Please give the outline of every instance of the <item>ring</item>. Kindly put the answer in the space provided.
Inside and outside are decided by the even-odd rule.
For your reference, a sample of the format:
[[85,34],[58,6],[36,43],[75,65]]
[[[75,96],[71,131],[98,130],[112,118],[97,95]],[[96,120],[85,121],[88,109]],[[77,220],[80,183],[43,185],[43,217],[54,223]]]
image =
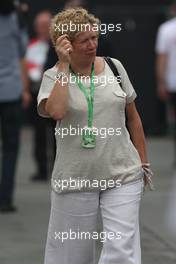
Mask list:
[[70,49],[70,48],[68,48],[67,50],[69,53]]

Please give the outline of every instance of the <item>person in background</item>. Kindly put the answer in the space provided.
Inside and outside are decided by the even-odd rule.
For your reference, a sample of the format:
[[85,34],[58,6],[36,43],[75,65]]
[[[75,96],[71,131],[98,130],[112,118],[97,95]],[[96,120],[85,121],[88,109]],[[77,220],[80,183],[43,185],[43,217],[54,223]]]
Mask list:
[[157,87],[158,97],[162,100],[171,102],[174,111],[175,127],[174,137],[175,143],[175,152],[174,165],[176,165],[176,1],[173,2],[170,8],[171,13],[172,17],[170,20],[165,22],[166,23],[161,24],[158,30],[156,42],[156,65],[157,83]]
[[26,2],[22,2],[18,0],[16,0],[14,1],[15,5],[18,19],[19,28],[20,26],[20,31],[22,36],[22,40],[25,46],[27,47],[29,40],[29,27],[28,29],[29,22],[28,18],[29,12],[29,6]]
[[[34,131],[34,156],[36,161],[37,169],[36,173],[30,177],[32,181],[46,181],[48,177],[48,158],[47,154],[48,150],[47,139],[47,135],[51,128],[52,131],[51,121],[45,120],[38,116],[36,107],[37,101],[37,95],[39,90],[41,79],[44,69],[47,58],[47,55],[49,47],[49,28],[51,17],[50,11],[42,11],[36,15],[34,22],[34,29],[36,36],[30,40],[27,48],[26,57],[28,72],[30,83],[30,91],[32,99],[29,111],[30,118]],[[53,142],[54,140],[54,131],[53,134]]]
[[2,146],[2,165],[1,170],[0,193],[0,212],[15,212],[17,208],[13,205],[15,182],[15,172],[19,147],[20,125],[21,103],[23,102],[23,107],[28,107],[30,100],[30,95],[28,89],[28,80],[25,59],[24,61],[25,49],[22,39],[17,20],[14,3],[12,0],[1,0],[0,3],[0,122]]

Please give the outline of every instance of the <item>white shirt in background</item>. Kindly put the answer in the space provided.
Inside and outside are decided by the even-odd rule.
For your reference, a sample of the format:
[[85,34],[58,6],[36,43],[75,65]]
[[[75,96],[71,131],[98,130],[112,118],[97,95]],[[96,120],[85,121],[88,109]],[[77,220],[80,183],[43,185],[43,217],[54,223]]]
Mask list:
[[156,47],[156,53],[159,54],[163,54],[163,53],[168,55],[168,61],[167,65],[166,74],[165,78],[168,89],[171,92],[176,92],[176,18],[174,18],[162,24],[159,28],[157,36]]

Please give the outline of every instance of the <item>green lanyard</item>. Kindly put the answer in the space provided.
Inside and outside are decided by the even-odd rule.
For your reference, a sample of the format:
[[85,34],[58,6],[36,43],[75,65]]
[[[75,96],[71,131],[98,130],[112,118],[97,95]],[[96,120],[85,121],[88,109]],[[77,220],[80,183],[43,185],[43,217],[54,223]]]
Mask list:
[[85,86],[84,87],[80,80],[78,76],[79,75],[77,75],[72,71],[73,73],[76,78],[77,85],[78,85],[80,89],[84,94],[87,101],[88,107],[88,127],[92,128],[93,124],[93,111],[94,95],[94,88],[95,90],[94,81],[94,63],[92,63],[91,71],[90,88],[90,95],[88,92]]

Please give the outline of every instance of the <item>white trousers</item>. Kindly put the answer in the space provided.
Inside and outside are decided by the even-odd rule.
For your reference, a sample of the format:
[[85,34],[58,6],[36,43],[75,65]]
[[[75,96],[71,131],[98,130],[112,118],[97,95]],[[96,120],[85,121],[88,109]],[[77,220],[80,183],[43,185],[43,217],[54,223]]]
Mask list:
[[[58,194],[53,191],[51,193],[51,209],[46,246],[44,264],[96,264],[95,259],[95,255],[96,242],[98,238],[102,241],[103,245],[100,257],[98,264],[141,264],[141,252],[139,226],[139,210],[141,197],[143,186],[143,180],[139,180],[123,185],[119,188],[115,188],[108,190],[97,192],[82,192]],[[102,216],[103,228],[102,233],[99,233],[99,237],[97,237],[97,217],[99,208]]]

